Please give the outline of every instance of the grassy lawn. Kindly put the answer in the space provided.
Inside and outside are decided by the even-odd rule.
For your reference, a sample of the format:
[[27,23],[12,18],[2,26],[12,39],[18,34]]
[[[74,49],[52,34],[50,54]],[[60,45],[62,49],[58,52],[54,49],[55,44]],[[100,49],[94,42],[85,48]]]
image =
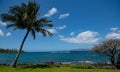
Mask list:
[[0,66],[0,72],[120,72],[120,70],[106,69],[78,69],[66,67],[62,67],[58,68],[57,67],[49,68],[24,68],[20,67],[16,68],[11,68],[7,66]]

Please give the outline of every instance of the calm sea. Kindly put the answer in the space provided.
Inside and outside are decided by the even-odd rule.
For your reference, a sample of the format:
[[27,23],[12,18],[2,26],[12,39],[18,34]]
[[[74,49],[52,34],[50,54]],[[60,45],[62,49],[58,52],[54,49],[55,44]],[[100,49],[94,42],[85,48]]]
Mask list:
[[[108,62],[108,58],[95,53],[94,53],[87,51],[72,51],[70,52],[29,52],[23,53],[21,54],[19,59],[18,62],[19,63],[29,63],[27,64],[31,63],[33,64],[47,62],[69,62],[82,61],[86,61],[101,62]],[[15,56],[14,52],[13,54],[0,54],[0,64],[10,64],[13,60]]]

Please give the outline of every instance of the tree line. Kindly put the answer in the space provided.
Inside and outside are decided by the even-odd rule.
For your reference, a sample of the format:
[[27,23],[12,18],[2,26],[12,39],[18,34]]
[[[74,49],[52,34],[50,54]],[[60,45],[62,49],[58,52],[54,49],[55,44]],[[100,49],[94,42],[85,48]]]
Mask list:
[[[17,53],[18,52],[17,49],[6,49],[0,48],[0,53]],[[24,52],[23,49],[22,52]]]

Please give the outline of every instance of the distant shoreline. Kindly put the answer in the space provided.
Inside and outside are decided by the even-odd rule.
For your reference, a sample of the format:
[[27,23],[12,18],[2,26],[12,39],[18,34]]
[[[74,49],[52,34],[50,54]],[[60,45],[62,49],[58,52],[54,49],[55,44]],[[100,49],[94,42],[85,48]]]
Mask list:
[[57,53],[62,52],[85,52],[83,51],[88,52],[90,52],[90,50],[78,50],[80,51],[74,50],[67,50],[63,51],[24,51],[27,53],[35,53],[42,52],[46,52],[53,53],[51,52],[55,53],[54,52],[56,53],[59,52]]
[[[17,49],[9,48],[3,49],[5,48],[0,48],[0,53],[17,53],[18,52]],[[25,52],[23,49],[22,52]]]
[[[83,60],[85,61],[78,61],[68,62],[70,61],[66,62],[58,62],[50,61],[46,62],[34,63],[17,63],[20,64],[104,64],[108,65],[112,63],[108,62],[99,62],[87,61]],[[0,65],[9,65],[11,63],[0,63]]]

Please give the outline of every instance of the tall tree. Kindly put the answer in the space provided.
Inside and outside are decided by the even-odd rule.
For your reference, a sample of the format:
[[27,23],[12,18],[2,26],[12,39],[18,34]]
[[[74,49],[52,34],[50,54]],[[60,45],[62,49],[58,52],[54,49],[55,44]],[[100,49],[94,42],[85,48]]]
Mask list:
[[120,40],[118,39],[112,39],[105,41],[97,45],[92,48],[92,51],[95,52],[108,56],[112,64],[118,69],[120,69]]
[[12,67],[16,67],[17,61],[22,50],[24,43],[25,42],[27,37],[28,37],[28,36],[30,32],[35,40],[36,36],[36,32],[39,32],[43,34],[43,36],[49,35],[50,36],[54,35],[46,29],[49,28],[50,28],[54,25],[50,23],[53,21],[46,19],[48,18],[40,18],[39,16],[39,18],[37,17],[41,14],[38,13],[40,8],[40,6],[34,1],[36,0],[29,0],[28,3],[29,4],[22,3],[19,7],[18,5],[10,7],[9,11],[7,12],[9,13],[5,13],[1,14],[1,17],[3,21],[8,21],[12,24],[8,24],[7,27],[7,28],[11,27],[15,30],[19,29],[20,30],[26,30],[26,33],[22,41],[19,49],[17,54],[16,55],[15,59],[14,60],[10,65]]

